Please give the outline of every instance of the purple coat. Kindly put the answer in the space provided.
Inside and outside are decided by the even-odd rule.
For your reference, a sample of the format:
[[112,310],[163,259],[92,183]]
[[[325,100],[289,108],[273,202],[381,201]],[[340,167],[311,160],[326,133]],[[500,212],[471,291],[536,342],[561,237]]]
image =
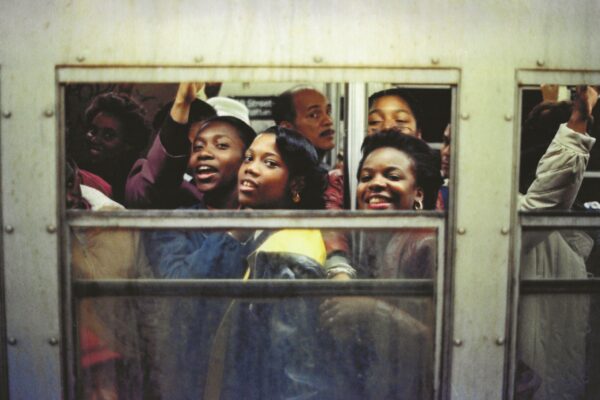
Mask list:
[[133,166],[127,179],[125,193],[125,204],[127,208],[140,209],[172,209],[182,207],[189,207],[201,201],[202,195],[193,184],[184,180],[183,176],[186,170],[191,151],[191,145],[188,139],[188,125],[176,123],[169,115],[159,133],[155,139],[149,151],[146,159],[138,159]]

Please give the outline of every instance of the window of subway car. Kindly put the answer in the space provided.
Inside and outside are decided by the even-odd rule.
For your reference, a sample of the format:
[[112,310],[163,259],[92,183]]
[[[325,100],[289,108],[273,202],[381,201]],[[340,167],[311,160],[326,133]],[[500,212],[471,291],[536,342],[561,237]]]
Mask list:
[[[346,131],[352,115],[344,83],[247,83],[191,82],[166,84],[65,84],[65,197],[67,210],[115,211],[130,210],[169,210],[166,217],[202,221],[181,226],[127,227],[120,225],[93,226],[72,222],[69,231],[69,261],[76,295],[74,311],[79,389],[91,396],[100,389],[123,396],[169,394],[170,398],[219,395],[225,398],[260,398],[332,393],[374,398],[400,392],[409,397],[429,396],[433,389],[436,308],[435,284],[443,253],[443,220],[438,218],[413,227],[375,229],[374,221],[364,229],[268,228],[236,228],[215,226],[209,217],[287,210],[344,210],[350,208],[350,198],[355,197],[357,208],[377,215],[395,210],[410,215],[448,207],[451,89],[404,88],[394,84],[372,83],[359,111],[367,125],[358,132]],[[234,284],[300,280],[309,288],[312,281],[385,280],[399,282],[397,295],[382,296],[376,285],[359,296],[333,291],[323,295],[277,295],[268,288],[260,295],[217,287],[227,278]],[[86,293],[89,282],[141,280],[164,283],[163,295],[145,296]],[[361,138],[362,150],[345,148],[349,134]],[[356,170],[350,171],[345,154],[360,154]]]

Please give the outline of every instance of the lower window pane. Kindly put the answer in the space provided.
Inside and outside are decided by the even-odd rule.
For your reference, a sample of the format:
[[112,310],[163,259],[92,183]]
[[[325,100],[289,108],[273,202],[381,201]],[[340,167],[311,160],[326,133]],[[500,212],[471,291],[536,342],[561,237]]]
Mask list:
[[598,286],[597,278],[600,272],[600,237],[597,230],[567,229],[525,229],[522,235],[520,277],[522,281],[518,317],[516,392],[518,398],[547,399],[600,399],[600,296],[596,294]]
[[519,308],[517,354],[518,364],[516,382],[517,392],[522,394],[535,393],[534,399],[600,399],[600,295],[578,294],[554,294],[528,295],[522,296]]
[[304,297],[279,299],[249,298],[138,297],[100,297],[83,299],[77,302],[77,322],[79,342],[77,354],[79,391],[89,395],[116,395],[120,398],[200,399],[205,398],[237,399],[372,399],[394,398],[403,399],[431,398],[433,387],[433,356],[434,318],[432,297],[339,297]]
[[433,397],[435,318],[435,283],[439,253],[435,228],[404,228],[391,231],[358,230],[354,231],[302,229],[227,231],[180,229],[71,228],[71,268],[74,281],[77,388],[80,396],[105,398],[210,399],[416,399]]

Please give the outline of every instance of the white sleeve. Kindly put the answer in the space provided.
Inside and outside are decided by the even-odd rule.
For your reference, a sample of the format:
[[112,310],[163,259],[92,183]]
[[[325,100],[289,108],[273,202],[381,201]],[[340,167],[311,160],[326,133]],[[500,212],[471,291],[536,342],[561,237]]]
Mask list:
[[90,203],[92,211],[99,211],[100,209],[108,211],[109,210],[122,210],[126,208],[118,203],[114,201],[98,190],[88,186],[82,184],[80,185],[83,198]]
[[551,209],[562,210],[571,208],[581,185],[583,177],[589,158],[589,153],[596,140],[587,134],[578,133],[567,127],[565,123],[560,126],[553,140],[537,166],[536,177],[525,195],[520,197],[520,202],[519,206],[521,211],[527,211],[543,209]]

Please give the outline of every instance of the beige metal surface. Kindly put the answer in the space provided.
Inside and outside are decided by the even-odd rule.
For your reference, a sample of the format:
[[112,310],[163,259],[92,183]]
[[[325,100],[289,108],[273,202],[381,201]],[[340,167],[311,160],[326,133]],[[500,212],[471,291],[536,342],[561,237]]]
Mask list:
[[58,334],[58,243],[56,235],[47,231],[48,225],[57,225],[58,150],[56,66],[77,66],[65,79],[108,81],[119,80],[120,69],[87,69],[87,66],[174,66],[183,70],[153,68],[139,80],[176,81],[193,76],[197,68],[208,66],[264,66],[257,72],[251,68],[225,70],[227,80],[293,80],[342,81],[350,78],[333,67],[351,67],[382,76],[375,81],[385,81],[392,68],[413,68],[406,80],[419,83],[419,76],[431,76],[427,68],[448,68],[460,70],[458,109],[460,117],[454,143],[458,143],[457,231],[464,232],[456,238],[454,301],[454,337],[459,344],[452,353],[451,398],[502,398],[505,349],[494,342],[505,333],[509,261],[509,235],[501,235],[502,228],[511,227],[515,150],[516,69],[591,70],[600,66],[599,38],[600,2],[591,0],[570,2],[541,0],[504,2],[492,1],[324,1],[234,0],[212,1],[32,1],[2,2],[0,9],[0,47],[2,114],[2,142],[1,155],[3,224],[13,226],[13,232],[3,231],[8,333],[19,339],[8,351],[12,399],[60,398],[58,347],[48,345],[48,337]]

